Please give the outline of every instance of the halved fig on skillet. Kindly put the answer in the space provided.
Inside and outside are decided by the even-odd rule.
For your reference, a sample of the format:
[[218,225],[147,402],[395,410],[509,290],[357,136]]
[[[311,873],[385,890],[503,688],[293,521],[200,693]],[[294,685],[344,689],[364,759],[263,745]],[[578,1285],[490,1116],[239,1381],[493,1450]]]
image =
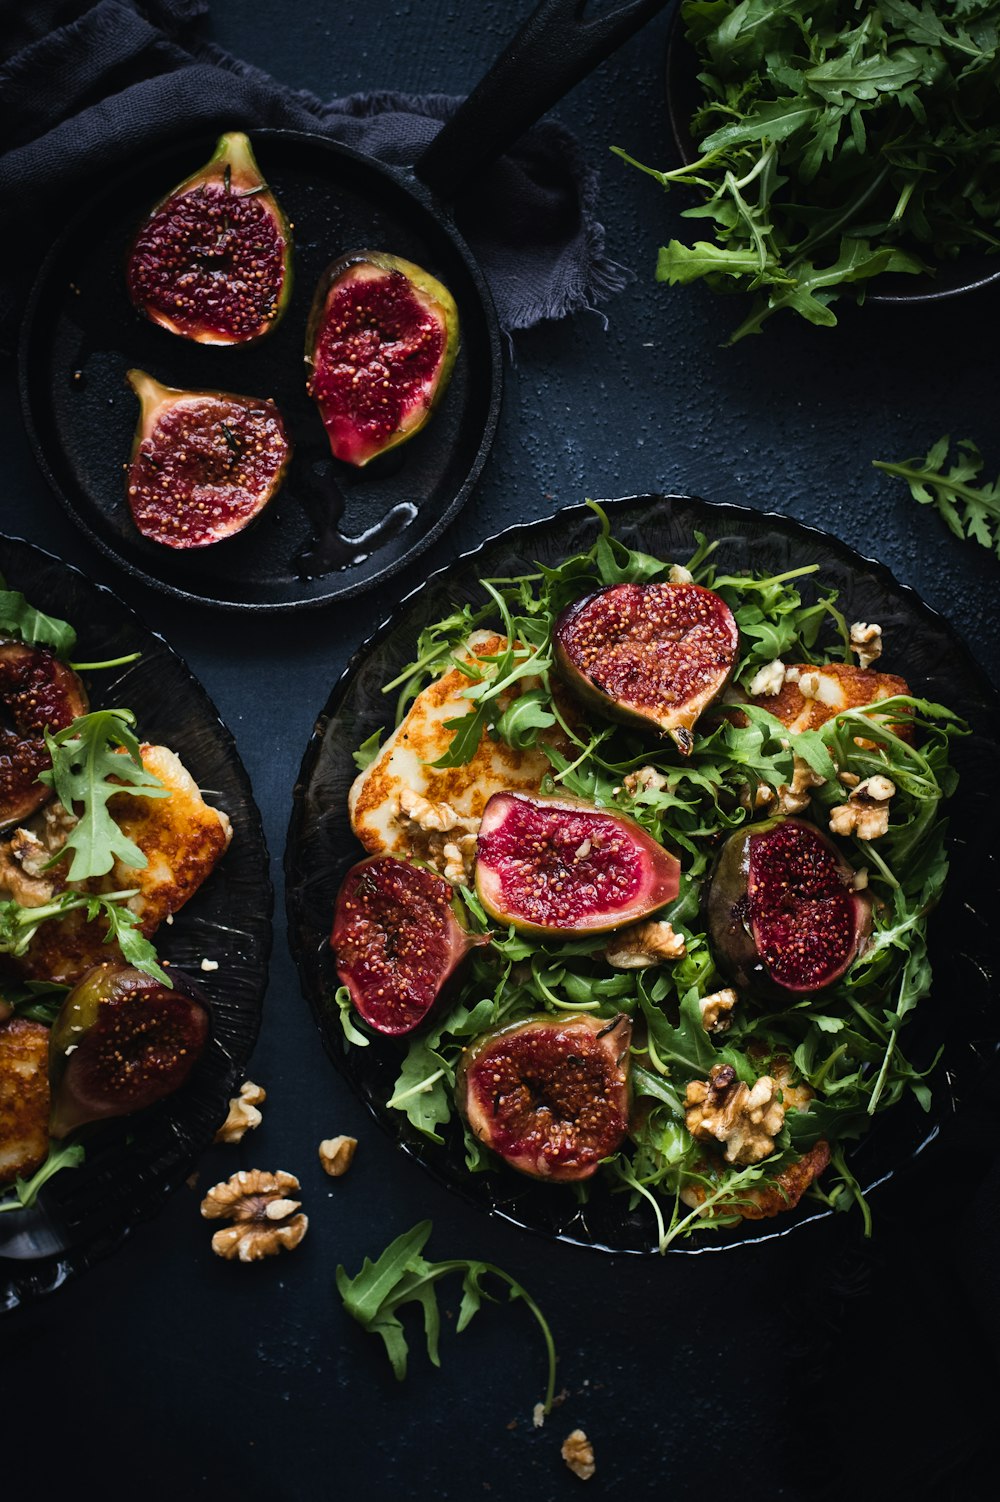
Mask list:
[[77,674],[49,650],[8,639],[0,642],[0,829],[8,828],[26,819],[52,797],[52,790],[37,781],[39,773],[52,765],[44,740],[44,730],[60,731],[88,709],[87,695]]
[[674,900],[679,891],[680,863],[633,820],[576,799],[535,796],[512,792],[495,793],[486,804],[478,837],[475,875],[478,896],[487,912],[499,922],[539,935],[604,933],[638,921]]
[[442,283],[412,262],[383,252],[358,249],[330,264],[318,285],[308,323],[306,341],[307,389],[320,410],[334,457],[358,467],[415,436],[426,425],[450,378],[459,345],[458,311],[452,295]]
[[128,290],[132,303],[155,324],[195,342],[218,345],[248,344],[273,331],[288,304],[292,282],[292,244],[289,224],[261,174],[246,134],[232,132],[222,135],[210,160],[154,206],[136,234],[126,261]]
[[471,949],[490,942],[487,935],[471,935],[455,915],[453,886],[436,873],[392,856],[378,854],[354,865],[345,877],[337,897],[331,943],[341,984],[346,985],[357,1013],[376,1031],[389,1036],[409,1033],[427,1017],[445,984]]
[[735,665],[739,635],[732,612],[719,595],[694,583],[625,583],[605,588],[568,606],[557,621],[554,634],[557,664],[566,683],[584,703],[613,718],[671,735],[682,754],[689,754],[693,744],[691,731],[699,715],[722,691]]
[[811,824],[792,818],[765,820],[731,836],[723,847],[710,886],[707,903],[709,934],[718,963],[737,984],[781,994],[811,994],[836,982],[858,956],[871,927],[871,903],[866,893],[854,889],[855,872],[827,838]]
[[581,1180],[593,1175],[602,1159],[619,1149],[628,1129],[631,1023],[623,1013],[609,1021],[586,1014],[539,1015],[474,1040],[464,1052],[456,1080],[456,1101],[474,1136],[522,1173],[555,1182]]
[[255,521],[280,489],[290,457],[291,447],[280,411],[273,401],[218,391],[188,391],[164,386],[145,371],[132,369],[126,377],[142,404],[127,472],[127,500],[137,528],[145,538],[176,550],[206,547],[240,533]]

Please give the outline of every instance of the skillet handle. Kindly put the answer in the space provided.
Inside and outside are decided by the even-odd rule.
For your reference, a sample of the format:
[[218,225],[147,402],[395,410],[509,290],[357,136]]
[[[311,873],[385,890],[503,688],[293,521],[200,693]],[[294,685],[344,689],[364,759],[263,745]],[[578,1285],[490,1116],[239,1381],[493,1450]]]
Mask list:
[[627,0],[607,14],[584,19],[585,0],[543,0],[481,81],[414,164],[415,175],[443,201],[454,200],[474,173],[493,161],[575,85],[667,4],[667,0]]

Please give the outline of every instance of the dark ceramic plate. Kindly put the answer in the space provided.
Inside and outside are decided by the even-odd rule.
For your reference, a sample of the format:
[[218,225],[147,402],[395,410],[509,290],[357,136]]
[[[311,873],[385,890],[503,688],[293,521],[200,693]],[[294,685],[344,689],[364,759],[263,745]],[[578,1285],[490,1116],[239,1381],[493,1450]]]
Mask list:
[[[605,502],[615,534],[632,547],[682,561],[690,552],[695,528],[719,541],[719,565],[770,572],[818,562],[822,584],[837,586],[847,618],[880,622],[887,640],[887,665],[905,675],[918,693],[949,705],[969,720],[974,732],[955,746],[962,780],[952,808],[952,872],[944,900],[931,925],[931,953],[937,969],[935,991],[908,1032],[908,1054],[923,1066],[944,1046],[929,1116],[904,1101],[878,1122],[850,1159],[862,1186],[872,1189],[915,1158],[959,1107],[997,1047],[996,1000],[997,801],[991,790],[1000,749],[1000,701],[948,624],[886,570],[825,533],[780,516],[678,496],[645,496]],[[540,522],[507,531],[434,575],[408,597],[354,657],[320,717],[297,782],[285,864],[290,938],[302,981],[330,1057],[401,1148],[470,1203],[537,1233],[606,1251],[650,1253],[654,1243],[649,1213],[628,1211],[626,1197],[595,1183],[589,1202],[580,1206],[570,1190],[539,1184],[507,1170],[468,1174],[460,1131],[453,1129],[440,1148],[420,1137],[401,1113],[386,1108],[398,1068],[399,1050],[390,1043],[346,1050],[332,996],[337,984],[328,943],[334,897],[346,868],[361,854],[350,830],[346,795],[356,772],[350,752],[391,716],[392,704],[380,690],[413,656],[418,630],[465,602],[482,603],[481,577],[530,573],[538,561],[551,565],[592,544],[596,527],[591,512],[580,505]],[[728,1248],[781,1235],[830,1213],[806,1203],[776,1219],[702,1235],[673,1249],[688,1253]]]
[[[176,596],[226,609],[287,610],[313,607],[378,585],[434,540],[466,501],[489,451],[499,414],[502,364],[498,333],[487,312],[489,293],[470,254],[414,179],[317,135],[264,129],[250,133],[259,163],[295,229],[294,283],[290,304],[275,332],[255,346],[220,348],[195,344],[149,323],[128,302],[124,271],[127,246],[151,204],[208,159],[216,139],[205,135],[170,147],[121,174],[68,225],[39,272],[22,329],[19,360],[22,408],[37,462],[72,519],[104,552],[133,575]],[[450,287],[459,308],[463,342],[449,385],[431,422],[415,438],[360,470],[333,460],[319,414],[305,392],[304,331],[314,288],[329,262],[347,250],[384,247],[423,266]],[[224,544],[177,552],[140,537],[127,510],[122,467],[130,452],[139,406],[124,377],[129,367],[142,367],[170,387],[219,389],[276,400],[287,422],[294,453],[284,487],[256,525]]]
[[[967,249],[951,261],[939,264],[933,274],[906,275],[886,274],[866,285],[865,302],[872,304],[907,304],[933,302],[975,291],[1000,282],[1000,261],[997,256],[989,256]],[[700,64],[697,53],[684,34],[679,3],[671,20],[666,65],[666,100],[671,129],[678,152],[685,163],[695,162],[699,154],[697,143],[691,133],[690,124],[704,97],[697,76]]]
[[[78,633],[77,661],[99,661],[141,650],[141,659],[124,669],[85,675],[93,706],[127,706],[135,711],[141,738],[172,747],[195,778],[209,803],[228,813],[235,831],[229,849],[205,885],[156,939],[161,955],[193,974],[212,1003],[212,1041],[185,1087],[161,1105],[124,1122],[107,1124],[88,1139],[85,1163],[56,1175],[42,1192],[36,1208],[0,1215],[0,1309],[9,1309],[56,1288],[115,1248],[135,1224],[151,1216],[188,1174],[198,1153],[210,1143],[254,1047],[259,1027],[271,940],[272,895],[264,836],[248,778],[231,737],[207,695],[178,656],[107,589],[92,584],[76,570],[24,541],[0,538],[0,572],[37,607],[71,621]],[[216,960],[219,970],[201,974],[201,958]]]

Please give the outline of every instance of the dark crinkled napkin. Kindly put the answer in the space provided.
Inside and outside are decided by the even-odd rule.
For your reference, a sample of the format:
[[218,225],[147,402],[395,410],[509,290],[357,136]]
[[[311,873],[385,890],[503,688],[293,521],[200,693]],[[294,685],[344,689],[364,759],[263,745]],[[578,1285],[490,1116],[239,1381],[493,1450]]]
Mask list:
[[[18,231],[6,234],[0,256],[0,346],[12,348],[20,306],[46,247],[94,183],[143,152],[184,134],[228,128],[279,127],[316,131],[396,165],[412,163],[461,102],[446,95],[359,94],[325,104],[308,93],[291,89],[196,37],[196,23],[207,11],[207,0],[37,0],[0,0],[0,220]],[[524,135],[456,208],[457,221],[488,278],[502,326],[511,331],[577,311],[621,287],[625,274],[604,256],[604,231],[595,218],[596,175],[582,163],[574,138],[553,122],[542,122]]]

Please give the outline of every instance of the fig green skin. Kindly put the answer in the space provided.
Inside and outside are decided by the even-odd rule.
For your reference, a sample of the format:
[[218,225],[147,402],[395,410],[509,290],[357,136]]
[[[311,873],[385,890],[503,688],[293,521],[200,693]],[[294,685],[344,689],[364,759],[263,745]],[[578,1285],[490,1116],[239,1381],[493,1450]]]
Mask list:
[[[60,1140],[87,1123],[133,1113],[169,1096],[185,1083],[209,1039],[210,1019],[208,1004],[192,980],[175,970],[172,989],[137,969],[107,961],[89,970],[68,994],[51,1028],[49,1057],[52,1092],[51,1136]],[[159,1034],[150,1024],[159,1017]]]
[[560,677],[580,703],[588,710],[645,732],[657,732],[672,739],[683,756],[689,756],[694,746],[693,727],[700,715],[723,692],[735,669],[737,654],[734,642],[731,664],[726,672],[717,676],[709,689],[664,714],[658,714],[654,705],[645,711],[621,701],[603,690],[572,659],[565,644],[565,630],[574,619],[596,599],[617,586],[609,586],[571,603],[563,610],[554,627],[553,636],[555,664]]
[[[417,291],[437,304],[445,335],[445,351],[430,404],[413,411],[400,427],[379,446],[358,459],[346,460],[361,469],[373,459],[410,440],[426,426],[448,386],[460,346],[459,315],[453,296],[444,284],[416,264],[387,252],[359,248],[340,256],[327,267],[316,288],[307,323],[305,345],[305,363],[310,378],[315,367],[315,352],[322,329],[329,294],[338,282],[356,266],[372,266],[387,273],[400,272]],[[344,458],[334,450],[334,457]]]
[[[631,1105],[631,1021],[623,1012],[611,1019],[568,1013],[557,1016],[542,1012],[477,1037],[464,1049],[456,1074],[455,1097],[460,1114],[473,1135],[512,1168],[529,1177],[551,1183],[577,1182],[593,1176],[603,1159],[618,1149],[627,1135]],[[605,1073],[601,1100],[608,1110],[602,1122],[599,1111],[587,1126],[580,1126],[579,1138],[567,1143],[565,1120],[558,1123],[559,1142],[551,1142],[552,1117],[544,1102],[530,1112],[537,1130],[527,1139],[508,1140],[501,1101],[493,1100],[491,1109],[485,1109],[474,1084],[478,1066],[509,1039],[522,1034],[544,1046],[547,1036],[568,1034],[597,1042]],[[489,1098],[495,1076],[490,1077],[486,1093]],[[591,1106],[593,1097],[586,1097],[580,1106]],[[573,1061],[567,1056],[565,1063],[572,1068]],[[545,1084],[555,1082],[550,1074]]]
[[513,926],[517,931],[542,937],[565,937],[569,935],[607,934],[648,918],[674,900],[679,892],[680,864],[676,857],[661,846],[637,823],[626,815],[612,810],[598,808],[582,799],[535,796],[517,792],[498,792],[487,801],[479,836],[497,826],[496,815],[505,800],[538,808],[595,814],[614,823],[628,836],[647,862],[648,880],[645,892],[627,908],[601,916],[599,910],[588,914],[586,920],[573,925],[546,924],[530,920],[517,911],[503,906],[500,878],[494,873],[481,853],[477,852],[475,879],[477,895],[488,915],[500,924]]
[[[243,194],[254,193],[268,210],[277,227],[283,241],[282,267],[283,271],[282,287],[273,312],[253,334],[239,338],[226,337],[218,331],[207,329],[188,329],[175,324],[159,310],[136,303],[137,309],[158,326],[194,342],[222,346],[243,345],[260,342],[277,328],[289,304],[293,288],[293,243],[291,226],[260,170],[248,138],[243,132],[228,132],[220,136],[212,155],[204,165],[165,194],[149,210],[145,223],[172,199],[213,180],[224,181],[228,170],[231,188]],[[127,260],[132,259],[130,246]]]
[[729,837],[722,848],[710,881],[704,906],[712,952],[720,968],[733,983],[768,999],[788,1000],[789,996],[812,994],[837,980],[860,953],[871,928],[871,902],[865,893],[853,893],[855,918],[855,945],[850,960],[823,986],[807,993],[775,982],[762,962],[751,929],[747,891],[750,838],[783,825],[802,825],[835,855],[846,886],[854,875],[854,870],[832,843],[812,824],[791,818],[775,817],[767,820],[752,823]]

